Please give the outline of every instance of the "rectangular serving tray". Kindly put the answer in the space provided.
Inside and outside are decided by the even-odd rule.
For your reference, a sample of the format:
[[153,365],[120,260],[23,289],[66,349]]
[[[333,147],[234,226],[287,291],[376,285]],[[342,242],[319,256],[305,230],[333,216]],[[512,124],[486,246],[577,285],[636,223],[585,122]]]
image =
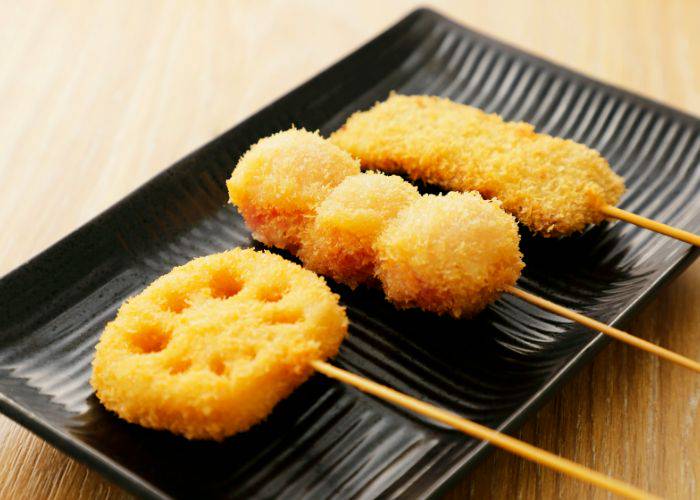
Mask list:
[[[438,94],[500,114],[509,119],[533,122],[540,131],[577,140],[601,151],[628,183],[622,207],[695,232],[700,231],[700,122],[694,117],[590,79],[469,30],[429,10],[419,9],[332,67],[170,167],[110,209],[0,280],[0,410],[65,452],[92,467],[131,492],[146,497],[325,498],[333,496],[366,498],[435,495],[483,458],[488,446],[317,375],[277,407],[266,423],[222,443],[195,442],[128,424],[101,408],[88,383],[94,344],[121,302],[161,274],[191,258],[239,246],[255,245],[236,210],[228,204],[224,183],[240,155],[259,138],[294,125],[331,133],[352,113],[386,97],[391,90],[412,94]],[[504,296],[473,321],[457,321],[416,311],[397,311],[375,290],[354,292],[335,284],[352,322],[336,364],[501,430],[513,431],[606,343],[606,338],[512,298]],[[603,224],[567,239],[540,239],[523,232],[523,250],[527,266],[520,283],[523,287],[610,324],[620,324],[699,254],[695,248],[626,224]]]

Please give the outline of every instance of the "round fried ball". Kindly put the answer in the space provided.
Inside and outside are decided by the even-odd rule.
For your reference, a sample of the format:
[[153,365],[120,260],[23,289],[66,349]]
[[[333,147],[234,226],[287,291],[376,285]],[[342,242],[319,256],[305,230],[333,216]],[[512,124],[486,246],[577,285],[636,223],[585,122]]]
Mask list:
[[297,129],[291,129],[262,139],[242,156],[227,183],[231,202],[237,207],[256,239],[266,244],[296,252],[303,229],[311,220],[318,204],[325,199],[329,192],[346,177],[360,172],[359,161],[354,159],[346,152],[322,138],[319,134]]
[[115,320],[108,324],[96,348],[91,383],[103,405],[127,421],[155,429],[165,429],[192,439],[221,439],[247,429],[264,419],[278,402],[287,396],[312,374],[311,361],[328,358],[336,353],[347,330],[347,316],[322,278],[272,253],[236,249],[193,260],[156,280],[142,292],[122,305]]
[[315,219],[303,234],[299,256],[307,268],[330,277],[353,288],[360,284],[370,283],[374,279],[376,258],[373,247],[377,237],[389,220],[396,216],[399,211],[421,196],[416,187],[397,176],[389,176],[379,173],[367,172],[345,178],[317,208]]
[[376,242],[376,249],[378,258],[377,273],[388,299],[400,307],[417,307],[440,314],[446,313],[456,317],[469,317],[477,313],[498,297],[507,286],[515,284],[524,266],[519,249],[519,232],[514,218],[502,210],[497,201],[485,201],[475,192],[452,192],[443,196],[425,195],[400,212],[387,226]]

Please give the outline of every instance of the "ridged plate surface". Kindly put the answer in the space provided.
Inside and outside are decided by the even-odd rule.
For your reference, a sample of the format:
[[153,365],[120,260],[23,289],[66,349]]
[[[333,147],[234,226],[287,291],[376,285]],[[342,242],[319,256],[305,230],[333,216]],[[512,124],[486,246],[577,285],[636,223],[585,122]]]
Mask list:
[[[0,281],[0,410],[57,446],[134,492],[146,496],[271,498],[388,497],[431,495],[482,457],[486,446],[317,375],[281,404],[264,424],[222,443],[198,443],[124,423],[101,407],[88,385],[93,348],[105,323],[113,317],[119,304],[158,275],[191,258],[238,246],[254,245],[247,230],[227,199],[224,183],[240,154],[259,138],[295,124],[327,134],[340,125],[349,114],[387,96],[389,92],[437,94],[535,124],[541,131],[575,139],[602,151],[629,186],[621,207],[697,232],[700,228],[700,122],[692,117],[588,79],[463,28],[430,11],[419,10],[331,68],[165,171],[115,206]],[[604,338],[510,297],[501,299],[473,321],[456,321],[414,311],[396,312],[376,290],[353,293],[337,286],[353,324],[336,362],[341,366],[494,427],[511,430],[552,394],[553,390],[606,342]],[[622,223],[605,224],[564,240],[548,240],[522,235],[526,266],[521,286],[605,322],[618,323],[653,295],[658,286],[688,265],[697,253],[684,244]]]

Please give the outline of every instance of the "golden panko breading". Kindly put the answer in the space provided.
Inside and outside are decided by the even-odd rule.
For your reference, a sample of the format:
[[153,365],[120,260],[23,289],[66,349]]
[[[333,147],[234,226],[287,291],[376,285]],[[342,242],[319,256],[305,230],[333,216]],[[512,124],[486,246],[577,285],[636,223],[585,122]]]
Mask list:
[[325,359],[335,354],[347,331],[347,317],[337,298],[320,277],[274,254],[236,249],[193,260],[156,280],[141,293],[123,303],[115,320],[108,324],[97,346],[91,382],[101,403],[127,421],[156,429],[165,429],[192,439],[221,439],[247,429],[264,419],[281,399],[285,398],[313,372],[309,361]]
[[375,240],[386,224],[391,219],[403,208],[421,196],[414,186],[397,176],[389,176],[379,173],[367,172],[348,177],[331,191],[326,199],[318,206],[313,223],[308,225],[303,235],[299,255],[307,268],[330,277],[353,288],[360,284],[370,283],[374,278],[376,256],[373,249]]
[[500,209],[498,202],[483,200],[478,193],[470,192],[458,193],[452,192],[443,196],[425,195],[401,211],[398,216],[389,222],[377,241],[375,246],[378,257],[377,274],[390,301],[401,307],[416,307],[441,314],[448,313],[456,317],[469,317],[480,311],[499,296],[506,286],[515,284],[524,266],[519,248],[519,237],[517,225],[513,217]]
[[505,122],[496,114],[487,114],[476,108],[432,96],[405,96],[393,94],[387,100],[377,104],[368,111],[355,113],[329,140],[361,160],[363,167],[393,173],[400,172],[450,190],[462,191],[477,190],[486,198],[497,197],[505,209],[533,231],[546,236],[564,236],[583,229],[588,224],[597,224],[605,218],[598,208],[604,204],[615,205],[624,190],[623,180],[612,171],[607,162],[597,151],[572,141],[535,133],[533,125],[525,123]]
[[242,156],[227,183],[231,202],[235,204],[256,238],[266,244],[295,251],[299,244],[301,233],[313,215],[315,208],[327,195],[329,191],[346,177],[360,172],[360,164],[347,153],[322,138],[319,134],[297,129],[291,129],[262,139]]

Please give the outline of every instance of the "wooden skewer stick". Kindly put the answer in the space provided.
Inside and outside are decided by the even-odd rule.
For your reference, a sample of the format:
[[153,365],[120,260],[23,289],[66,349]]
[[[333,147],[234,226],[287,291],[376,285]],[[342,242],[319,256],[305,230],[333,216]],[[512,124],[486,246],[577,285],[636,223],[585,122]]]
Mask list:
[[505,291],[535,305],[541,308],[572,320],[594,330],[599,331],[621,341],[696,372],[700,373],[700,363],[652,343],[573,311],[569,309],[537,296],[516,287],[510,286]]
[[700,246],[700,236],[687,231],[676,228],[638,215],[610,205],[604,205],[600,210],[607,216],[625,221],[646,229],[660,233],[677,239],[696,246]]
[[592,470],[584,466],[494,430],[452,413],[399,392],[390,388],[344,370],[322,361],[313,361],[312,366],[319,372],[329,377],[348,384],[362,391],[432,419],[446,424],[471,436],[491,443],[519,456],[627,498],[644,499],[653,499],[657,497],[626,483]]

